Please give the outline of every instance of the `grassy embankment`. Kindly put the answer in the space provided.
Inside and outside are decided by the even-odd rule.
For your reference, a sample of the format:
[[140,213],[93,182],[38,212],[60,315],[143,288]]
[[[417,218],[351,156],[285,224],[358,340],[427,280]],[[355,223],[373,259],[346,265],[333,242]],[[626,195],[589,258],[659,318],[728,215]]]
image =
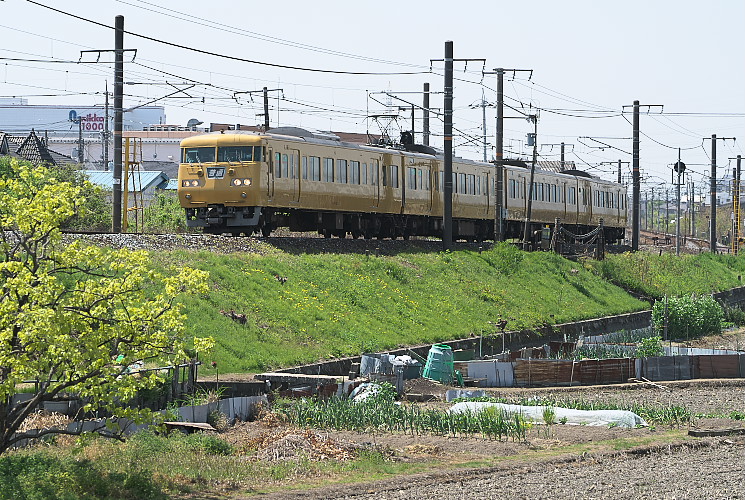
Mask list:
[[[251,372],[392,348],[493,333],[495,328],[487,323],[500,317],[509,318],[508,329],[521,329],[644,309],[649,306],[577,264],[549,253],[526,253],[506,245],[485,252],[465,251],[442,253],[405,252],[392,256],[368,256],[356,254],[292,254],[276,250],[267,255],[177,251],[155,255],[154,260],[164,264],[187,265],[211,271],[211,294],[187,300],[188,334],[198,336],[212,335],[218,341],[213,357],[222,373]],[[247,317],[245,325],[234,321],[219,312],[231,309]],[[283,285],[274,275],[288,278]]]
[[[162,265],[177,263],[211,271],[212,291],[208,295],[187,300],[188,334],[198,336],[212,335],[218,342],[211,359],[217,362],[220,373],[256,372],[336,357],[493,333],[495,328],[487,322],[509,317],[508,330],[516,330],[646,309],[650,304],[633,298],[615,283],[650,298],[671,294],[705,293],[739,286],[738,275],[745,274],[745,260],[727,256],[657,256],[643,253],[611,256],[604,262],[575,263],[549,253],[525,253],[505,244],[487,252],[461,251],[450,253],[411,251],[380,257],[355,254],[295,254],[273,249],[267,254],[217,254],[209,252],[174,251],[154,255],[154,260]],[[219,313],[231,309],[247,316],[243,325]],[[275,275],[288,278],[283,285]]]

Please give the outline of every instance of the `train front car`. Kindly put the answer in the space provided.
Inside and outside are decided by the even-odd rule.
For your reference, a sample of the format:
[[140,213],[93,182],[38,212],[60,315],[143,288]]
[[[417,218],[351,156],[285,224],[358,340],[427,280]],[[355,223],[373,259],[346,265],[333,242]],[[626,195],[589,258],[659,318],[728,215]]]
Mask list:
[[267,200],[262,187],[261,173],[265,171],[265,149],[262,137],[251,133],[210,133],[184,139],[181,143],[181,159],[178,178],[178,194],[181,205],[186,211],[187,227],[202,227],[204,232],[213,234],[228,233],[249,235],[262,225],[261,210]]

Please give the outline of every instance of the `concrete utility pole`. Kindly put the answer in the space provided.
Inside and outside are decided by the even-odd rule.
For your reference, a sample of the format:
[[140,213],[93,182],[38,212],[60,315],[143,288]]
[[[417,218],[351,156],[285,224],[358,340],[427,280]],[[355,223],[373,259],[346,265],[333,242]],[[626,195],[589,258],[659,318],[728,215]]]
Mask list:
[[495,216],[494,241],[504,241],[504,163],[505,159],[503,153],[504,129],[504,97],[503,84],[505,72],[512,72],[514,76],[518,72],[529,72],[529,81],[532,76],[533,70],[521,69],[514,69],[496,68],[491,72],[482,72],[482,74],[497,74],[497,104],[496,135],[495,172]]
[[681,160],[681,151],[678,147],[678,160],[674,167],[674,169],[677,175],[675,184],[676,188],[676,204],[677,202],[676,211],[676,255],[680,255],[680,248],[681,230],[680,225],[681,213],[681,178],[685,171],[685,165]]
[[103,136],[102,140],[103,152],[103,157],[104,171],[109,171],[108,160],[109,162],[109,140],[108,142],[109,134],[109,101],[108,84],[107,80],[105,88],[105,115]]
[[[735,137],[727,138],[717,138],[716,134],[712,134],[711,139],[712,143],[711,156],[710,194],[711,211],[710,212],[710,250],[716,253],[717,250],[716,231],[717,185],[716,168],[716,156],[717,152],[716,145],[716,140],[722,140],[724,141],[730,139],[734,141]],[[710,138],[703,138],[706,140]]]
[[425,82],[423,85],[423,145],[429,146],[430,132],[430,120],[429,116],[430,102],[430,84]]
[[[632,106],[623,106],[623,108],[629,107],[633,107],[633,118],[632,127],[633,131],[632,138],[632,232],[632,251],[638,251],[639,241],[640,205],[640,164],[639,149],[640,139],[639,120],[640,104],[638,100],[635,100]],[[644,105],[649,108],[654,107],[663,107],[660,105]]]
[[115,64],[114,87],[114,161],[113,196],[113,216],[112,231],[115,233],[120,233],[122,228],[122,143],[123,121],[123,63],[124,41],[124,16],[118,15],[115,19]]
[[532,201],[534,186],[534,177],[537,160],[537,145],[538,141],[537,130],[538,114],[534,115],[530,115],[529,120],[533,122],[534,126],[533,151],[529,183],[527,205],[523,238],[523,249],[529,249],[530,243],[530,230],[532,213]]
[[633,104],[633,131],[632,140],[633,144],[632,157],[632,246],[632,251],[638,251],[639,247],[639,228],[640,216],[639,212],[640,184],[639,146],[640,142],[639,133],[639,101],[635,100]]

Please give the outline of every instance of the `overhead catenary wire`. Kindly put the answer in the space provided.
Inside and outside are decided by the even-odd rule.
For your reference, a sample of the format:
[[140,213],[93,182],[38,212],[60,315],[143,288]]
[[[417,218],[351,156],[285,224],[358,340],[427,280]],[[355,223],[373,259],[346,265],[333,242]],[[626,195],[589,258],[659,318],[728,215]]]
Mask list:
[[[355,75],[380,75],[382,76],[427,74],[431,72],[427,71],[403,72],[359,72],[335,70],[288,65],[250,59],[218,53],[156,38],[127,30],[122,30],[125,34],[153,42],[205,55],[246,63],[291,70],[332,74]],[[113,30],[116,28],[109,25],[49,6],[33,0],[26,0],[27,2],[76,19],[106,28]]]

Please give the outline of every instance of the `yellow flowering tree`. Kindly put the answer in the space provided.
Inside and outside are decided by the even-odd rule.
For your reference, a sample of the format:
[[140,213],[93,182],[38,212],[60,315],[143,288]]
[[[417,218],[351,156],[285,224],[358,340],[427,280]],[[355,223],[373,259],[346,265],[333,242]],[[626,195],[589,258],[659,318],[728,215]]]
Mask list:
[[[140,390],[154,387],[160,375],[152,371],[137,377],[127,374],[127,367],[138,362],[172,362],[184,358],[183,315],[175,300],[180,294],[206,292],[206,273],[188,268],[163,274],[152,269],[146,252],[105,249],[80,243],[62,244],[59,226],[82,207],[79,189],[67,183],[56,183],[47,169],[30,167],[11,162],[13,173],[0,180],[0,353],[0,454],[30,434],[19,431],[27,417],[47,402],[79,400],[87,411],[104,410],[110,415],[143,421],[152,416],[149,411],[125,406]],[[22,382],[35,381],[34,390],[24,398],[13,397]],[[78,433],[64,429],[45,429],[41,433]],[[101,425],[96,431],[111,436],[113,431]]]

